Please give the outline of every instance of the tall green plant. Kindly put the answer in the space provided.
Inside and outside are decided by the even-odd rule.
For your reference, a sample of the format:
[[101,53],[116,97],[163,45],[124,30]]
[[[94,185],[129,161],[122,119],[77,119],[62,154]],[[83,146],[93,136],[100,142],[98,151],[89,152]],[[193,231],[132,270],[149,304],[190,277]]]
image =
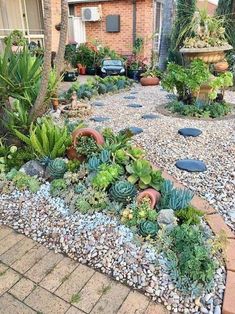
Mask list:
[[234,11],[235,5],[235,1],[233,0],[219,0],[217,9],[216,14],[219,16],[224,16],[226,21],[225,25],[226,33],[227,38],[230,44],[235,48],[235,38],[234,34],[235,30],[235,9]]

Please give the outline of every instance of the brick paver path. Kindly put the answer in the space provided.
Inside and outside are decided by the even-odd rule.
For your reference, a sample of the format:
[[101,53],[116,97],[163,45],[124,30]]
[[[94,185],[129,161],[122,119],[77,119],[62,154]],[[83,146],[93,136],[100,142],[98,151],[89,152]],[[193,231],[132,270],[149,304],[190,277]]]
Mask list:
[[34,313],[41,314],[58,314],[62,313],[71,314],[80,314],[84,313],[99,314],[162,314],[167,312],[162,306],[150,302],[149,299],[142,294],[127,287],[94,270],[60,254],[56,254],[43,246],[5,226],[0,226],[0,314],[30,314]]

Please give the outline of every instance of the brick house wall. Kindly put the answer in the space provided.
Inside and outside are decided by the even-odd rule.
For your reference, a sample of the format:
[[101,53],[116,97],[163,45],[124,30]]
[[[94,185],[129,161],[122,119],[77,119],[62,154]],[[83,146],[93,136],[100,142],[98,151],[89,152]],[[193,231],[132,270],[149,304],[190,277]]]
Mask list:
[[207,10],[209,15],[214,15],[216,11],[217,5],[208,1],[204,0],[198,0],[197,3],[197,7],[200,9],[205,9]]
[[57,51],[58,49],[59,39],[60,33],[55,28],[55,24],[56,26],[59,22],[60,24],[61,14],[61,0],[52,0],[52,27],[51,25],[52,33],[52,51]]
[[[96,40],[107,46],[121,54],[130,55],[133,47],[133,0],[114,0],[116,1],[100,2],[92,2],[75,5],[75,16],[81,16],[81,7],[89,7],[101,5],[102,7],[102,20],[95,22],[86,22],[86,35],[87,41],[91,41]],[[137,0],[136,32],[137,36],[143,37],[145,42],[143,53],[144,57],[150,58],[152,50],[153,20],[153,0]],[[116,14],[120,15],[120,22],[121,28],[119,33],[106,33],[106,16],[111,14]]]

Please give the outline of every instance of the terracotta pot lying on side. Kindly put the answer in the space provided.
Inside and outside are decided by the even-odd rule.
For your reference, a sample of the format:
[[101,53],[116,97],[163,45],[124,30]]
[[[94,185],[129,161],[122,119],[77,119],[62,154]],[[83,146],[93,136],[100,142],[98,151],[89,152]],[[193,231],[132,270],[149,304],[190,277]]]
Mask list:
[[150,200],[150,207],[153,208],[155,207],[157,203],[159,203],[161,195],[159,192],[152,188],[149,188],[145,190],[140,193],[137,197],[137,201],[140,202],[144,198],[149,198]]
[[228,71],[229,65],[227,61],[221,61],[223,62],[219,62],[215,64],[214,63],[214,68],[216,72],[220,73],[221,72],[225,72],[227,69]]
[[98,145],[103,145],[105,142],[102,134],[95,130],[90,128],[81,128],[83,129],[78,129],[73,132],[72,135],[72,146],[69,147],[66,153],[68,158],[72,160],[76,159],[82,161],[84,161],[84,156],[78,155],[76,149],[75,149],[78,137],[86,136],[93,137]]
[[156,77],[142,77],[140,80],[141,85],[143,86],[147,86],[158,85],[160,81],[160,79]]

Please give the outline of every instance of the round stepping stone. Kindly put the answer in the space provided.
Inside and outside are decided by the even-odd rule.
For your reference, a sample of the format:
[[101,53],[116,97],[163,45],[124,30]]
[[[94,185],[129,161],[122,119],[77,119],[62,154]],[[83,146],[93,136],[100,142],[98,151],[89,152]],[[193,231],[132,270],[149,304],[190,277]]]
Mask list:
[[136,97],[132,95],[128,96],[124,96],[124,99],[135,99]]
[[120,131],[121,132],[122,132],[126,130],[130,130],[133,134],[134,135],[135,135],[139,134],[143,132],[143,129],[138,127],[129,127]]
[[132,91],[131,90],[130,94],[134,95],[139,93],[136,91]]
[[160,118],[156,115],[152,114],[146,114],[141,117],[144,119],[155,119]]
[[102,122],[110,120],[110,118],[106,117],[94,116],[96,117],[91,117],[90,120],[96,122]]
[[135,108],[139,108],[143,107],[143,106],[139,104],[134,103],[132,104],[128,104],[127,107]]
[[97,101],[98,102],[94,102],[93,101],[92,106],[100,107],[104,106],[104,103]]
[[190,172],[203,172],[207,170],[207,168],[204,162],[199,160],[187,159],[183,159],[185,160],[178,160],[175,164],[175,166],[179,169],[184,170]]
[[194,128],[181,128],[183,129],[179,129],[178,132],[181,135],[185,137],[196,137],[200,135],[201,133],[202,135],[202,131],[200,129]]

